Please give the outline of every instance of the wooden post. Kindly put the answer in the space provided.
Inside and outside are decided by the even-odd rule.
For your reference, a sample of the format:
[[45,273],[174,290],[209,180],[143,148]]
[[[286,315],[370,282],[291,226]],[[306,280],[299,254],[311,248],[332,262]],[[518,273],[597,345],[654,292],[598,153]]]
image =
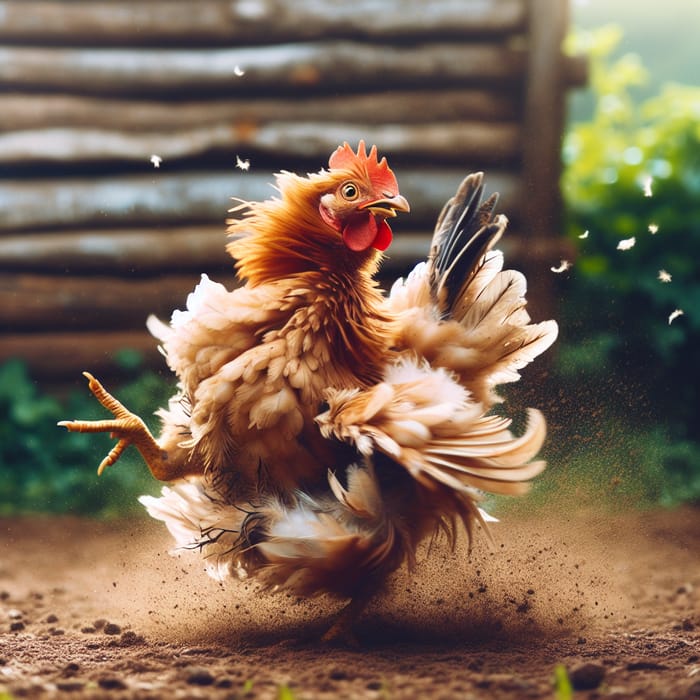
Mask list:
[[554,284],[550,267],[559,263],[555,243],[560,236],[561,200],[559,186],[561,167],[561,136],[563,131],[566,68],[561,46],[565,35],[568,18],[568,0],[530,0],[529,43],[526,93],[524,105],[524,132],[522,176],[523,182],[523,228],[531,238],[533,255],[526,257],[523,265],[538,318],[552,317]]

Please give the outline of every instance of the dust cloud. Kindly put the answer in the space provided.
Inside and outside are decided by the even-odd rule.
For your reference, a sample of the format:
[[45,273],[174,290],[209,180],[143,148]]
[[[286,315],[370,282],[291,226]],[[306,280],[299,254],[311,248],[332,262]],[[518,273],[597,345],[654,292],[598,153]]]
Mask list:
[[[422,642],[453,640],[463,642],[576,634],[584,639],[588,631],[625,618],[633,612],[625,594],[629,586],[624,561],[630,538],[643,538],[641,531],[616,533],[609,519],[588,514],[528,515],[508,515],[490,526],[493,543],[477,528],[471,553],[464,538],[453,551],[441,540],[421,548],[415,570],[400,569],[377,594],[357,623],[357,634],[366,644],[412,639]],[[319,638],[345,603],[324,597],[307,601],[285,592],[265,593],[252,581],[213,581],[206,573],[199,553],[184,551],[168,554],[173,543],[161,524],[146,519],[122,524],[116,531],[104,524],[94,524],[105,531],[95,552],[81,551],[79,537],[62,540],[60,528],[40,536],[53,538],[57,560],[34,572],[45,586],[58,571],[71,571],[68,580],[53,582],[58,587],[78,586],[85,608],[78,613],[87,621],[97,618],[113,620],[147,637],[175,643],[269,644],[289,639]]]

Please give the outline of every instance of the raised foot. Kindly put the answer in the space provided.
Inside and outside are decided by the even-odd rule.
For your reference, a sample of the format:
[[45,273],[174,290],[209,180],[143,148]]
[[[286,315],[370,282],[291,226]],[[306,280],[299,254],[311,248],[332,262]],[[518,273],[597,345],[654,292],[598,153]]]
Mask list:
[[61,421],[57,424],[73,432],[109,432],[111,436],[118,439],[117,444],[102,461],[98,468],[98,475],[116,462],[127,447],[132,444],[138,449],[155,477],[162,480],[168,480],[167,469],[165,462],[166,456],[160,448],[142,419],[130,411],[107,391],[97,379],[88,372],[82,372],[88,380],[88,387],[101,404],[113,414],[113,420],[88,421],[75,420],[69,421]]

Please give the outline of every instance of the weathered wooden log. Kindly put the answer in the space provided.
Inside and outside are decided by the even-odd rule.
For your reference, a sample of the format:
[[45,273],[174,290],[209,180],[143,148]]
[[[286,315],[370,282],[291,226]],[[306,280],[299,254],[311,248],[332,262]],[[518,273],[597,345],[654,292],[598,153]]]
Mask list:
[[311,1],[289,3],[284,0],[248,0],[244,2],[217,0],[199,0],[196,6],[176,0],[151,0],[147,2],[122,2],[117,8],[113,2],[94,0],[87,2],[52,2],[32,0],[0,1],[0,41],[69,44],[74,45],[88,41],[100,45],[122,45],[127,37],[130,45],[176,44],[181,45],[262,43],[340,37],[374,40],[477,36],[521,32],[525,23],[525,4],[517,0],[454,0],[426,5],[423,0],[355,0],[351,3],[341,0]]
[[134,350],[142,354],[144,367],[164,369],[164,361],[157,349],[157,341],[145,329],[140,331],[48,332],[17,334],[3,334],[0,350],[0,363],[19,357],[27,364],[32,378],[55,383],[62,381],[75,381],[76,385],[85,383],[80,373],[88,369],[102,379],[119,373],[118,353],[123,350]]
[[311,99],[283,99],[257,96],[253,99],[238,98],[189,101],[185,96],[174,105],[171,101],[135,100],[47,93],[39,94],[11,93],[0,94],[0,130],[39,129],[58,127],[117,129],[122,132],[176,130],[222,123],[259,125],[274,121],[297,122],[319,121],[370,124],[436,123],[463,120],[483,120],[491,122],[519,121],[522,99],[506,91],[471,88],[433,91],[396,90],[324,96],[318,95]]
[[[272,187],[273,177],[250,172],[166,174],[165,164],[149,175],[94,178],[0,181],[0,231],[17,233],[22,230],[83,228],[184,224],[197,222],[223,225],[233,197],[251,201],[269,198],[274,192]],[[438,213],[470,168],[470,163],[460,168],[395,168],[402,192],[412,204],[412,214],[398,219],[396,229],[432,227]],[[520,182],[514,173],[491,171],[487,179],[487,189],[501,193],[501,209],[516,217],[521,202]]]
[[421,86],[444,87],[520,80],[525,73],[525,50],[495,43],[435,43],[404,47],[338,41],[309,44],[290,44],[229,49],[88,49],[25,47],[5,47],[0,49],[0,85],[6,89],[49,90],[112,95],[137,94],[152,97],[158,95],[214,92],[219,96],[241,94],[249,96],[258,91],[293,94],[323,90],[355,90],[387,86],[393,89]]
[[[171,271],[146,278],[124,272],[119,276],[113,272],[109,274],[76,276],[67,274],[7,273],[0,275],[0,325],[6,334],[21,333],[41,329],[45,331],[107,330],[138,329],[145,326],[146,317],[152,313],[165,319],[169,319],[174,309],[184,308],[187,296],[201,279],[201,271],[175,273]],[[424,259],[428,252],[429,238],[424,236],[398,242],[388,255],[385,276],[392,270],[406,271],[420,259]],[[207,270],[212,278],[231,289],[238,285],[234,270],[213,272]],[[406,260],[406,253],[415,256],[412,260]]]
[[[197,274],[203,271],[216,271],[215,275],[220,281],[233,283],[233,261],[225,250],[226,238],[221,227],[182,227],[171,229],[129,229],[87,232],[67,232],[0,237],[0,270],[7,273],[46,273],[50,275],[103,274],[124,276],[129,279],[136,275],[176,275],[186,270]],[[552,267],[563,257],[573,260],[575,250],[562,238],[536,238],[531,230],[519,231],[512,229],[500,244],[510,258],[537,260],[537,264],[549,261]],[[383,276],[397,275],[428,256],[432,231],[427,228],[423,231],[397,231],[391,246],[386,252],[382,266]]]
[[[127,229],[12,235],[0,237],[0,271],[13,273],[24,272],[58,274],[98,273],[135,275],[174,274],[187,270],[196,272],[217,270],[231,275],[234,262],[225,249],[227,238],[222,227],[200,226],[162,229]],[[575,247],[566,239],[536,237],[525,223],[521,230],[511,227],[507,235],[498,245],[512,257],[556,261],[555,256],[560,255],[572,260],[575,256]],[[422,231],[397,229],[391,246],[385,253],[382,267],[393,271],[416,263],[427,258],[433,228],[427,227]]]
[[0,271],[41,271],[56,274],[115,272],[143,275],[164,272],[170,274],[185,270],[202,270],[231,267],[233,261],[224,249],[227,241],[224,223],[219,226],[197,226],[170,228],[153,228],[60,232],[0,236]]
[[[227,238],[222,227],[205,226],[162,229],[127,229],[16,235],[0,237],[0,270],[12,273],[22,272],[60,274],[98,273],[135,275],[174,274],[186,270],[197,272],[208,270],[220,270],[232,278],[233,261],[225,249]],[[427,228],[424,232],[399,231],[386,255],[384,266],[392,270],[417,262],[427,256],[431,232]]]
[[169,317],[173,309],[184,307],[186,297],[200,279],[200,274],[187,274],[172,274],[148,278],[104,276],[69,277],[65,275],[7,274],[0,275],[0,325],[11,333],[39,328],[47,330],[140,328],[150,312]]
[[233,195],[246,200],[266,198],[272,194],[272,176],[235,173],[191,173],[184,175],[167,175],[165,164],[159,171],[147,164],[153,172],[149,175],[96,178],[62,178],[39,180],[0,181],[0,230],[76,228],[90,226],[137,226],[145,224],[164,225],[175,222],[181,225],[193,222],[223,223]]
[[356,123],[278,122],[257,126],[248,123],[211,125],[182,131],[162,131],[155,133],[110,131],[86,128],[74,129],[67,128],[14,131],[0,135],[0,164],[58,161],[144,161],[153,153],[168,161],[216,152],[230,153],[233,163],[235,153],[266,154],[278,157],[317,157],[321,160],[344,140],[355,143],[364,138],[367,142],[381,144],[383,150],[397,157],[414,157],[435,162],[478,162],[488,165],[518,161],[523,135],[515,123],[463,122],[434,124],[387,125],[360,125]]
[[[565,3],[552,3],[547,0],[531,0],[530,31],[532,47],[528,60],[528,80],[525,98],[524,125],[528,137],[523,145],[524,152],[522,177],[527,189],[527,195],[523,200],[523,212],[533,229],[533,238],[551,237],[554,232],[551,226],[558,220],[562,205],[559,184],[561,169],[561,143],[564,125],[564,102],[561,96],[565,88],[563,65],[554,58],[559,54],[568,26],[567,8]],[[552,277],[529,274],[531,288],[538,297],[552,301]],[[555,309],[544,309],[549,316]]]

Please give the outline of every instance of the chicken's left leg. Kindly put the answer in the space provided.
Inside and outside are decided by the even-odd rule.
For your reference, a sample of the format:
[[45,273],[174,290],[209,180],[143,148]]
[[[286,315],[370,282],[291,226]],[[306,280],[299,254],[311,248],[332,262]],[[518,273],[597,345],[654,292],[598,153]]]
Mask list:
[[154,477],[162,481],[171,481],[182,476],[182,466],[169,463],[167,451],[162,450],[141,418],[130,411],[108,392],[104,388],[99,381],[86,371],[84,375],[88,380],[90,389],[99,402],[114,415],[114,419],[97,421],[61,421],[57,424],[75,432],[108,432],[119,441],[98,466],[98,475],[117,461],[127,446],[133,444],[139,451]]

